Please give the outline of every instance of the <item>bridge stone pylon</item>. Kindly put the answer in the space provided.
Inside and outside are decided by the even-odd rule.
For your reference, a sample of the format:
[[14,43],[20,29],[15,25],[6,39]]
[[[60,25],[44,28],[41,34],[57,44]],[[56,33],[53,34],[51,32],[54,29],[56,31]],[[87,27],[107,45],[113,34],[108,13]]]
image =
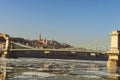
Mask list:
[[3,49],[2,57],[6,57],[7,53],[8,54],[10,42],[10,39],[9,35],[5,34],[0,34],[0,47],[2,51]]
[[113,30],[111,34],[111,43],[110,50],[107,52],[109,56],[107,64],[107,67],[117,68],[115,67],[120,66],[120,31]]

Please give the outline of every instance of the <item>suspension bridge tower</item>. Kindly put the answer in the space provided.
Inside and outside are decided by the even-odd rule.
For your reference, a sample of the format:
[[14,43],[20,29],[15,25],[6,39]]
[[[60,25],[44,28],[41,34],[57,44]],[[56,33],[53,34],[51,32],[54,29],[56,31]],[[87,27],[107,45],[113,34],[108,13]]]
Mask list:
[[111,43],[110,50],[108,51],[109,59],[108,57],[107,67],[110,68],[117,68],[117,66],[120,66],[120,31],[113,30],[111,33]]
[[0,34],[0,50],[4,52],[0,54],[3,54],[0,56],[5,57],[6,57],[6,56],[8,53],[10,43],[10,39],[9,35],[5,34]]

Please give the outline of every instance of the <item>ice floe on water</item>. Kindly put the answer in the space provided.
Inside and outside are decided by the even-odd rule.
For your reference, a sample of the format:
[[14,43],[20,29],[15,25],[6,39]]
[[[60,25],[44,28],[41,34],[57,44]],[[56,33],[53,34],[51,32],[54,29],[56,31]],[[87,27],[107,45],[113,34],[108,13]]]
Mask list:
[[[92,78],[97,78],[93,80],[97,80],[98,78],[110,76],[119,76],[119,74],[113,73],[108,73],[107,70],[106,65],[106,61],[96,61],[92,60],[94,61],[84,60],[74,60],[58,59],[48,59],[32,58],[19,58],[17,59],[6,59],[5,61],[6,65],[5,67],[3,66],[4,69],[6,66],[6,69],[8,80],[72,80],[70,79],[72,76],[73,80],[75,80],[77,78],[79,80],[79,78],[90,78],[92,80]],[[2,61],[1,59],[0,62]],[[90,79],[85,79],[88,80]]]
[[47,73],[39,72],[23,72],[23,73],[14,77],[15,78],[43,78],[57,76],[54,74]]

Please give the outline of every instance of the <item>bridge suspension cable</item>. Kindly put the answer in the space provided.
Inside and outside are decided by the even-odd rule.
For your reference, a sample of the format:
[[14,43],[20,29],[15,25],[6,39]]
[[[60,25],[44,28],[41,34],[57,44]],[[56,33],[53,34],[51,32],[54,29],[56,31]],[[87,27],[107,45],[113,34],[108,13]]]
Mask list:
[[106,39],[104,40],[103,40],[92,43],[85,44],[80,46],[81,48],[92,49],[105,50],[109,48],[110,43],[110,39]]
[[22,47],[30,49],[34,49],[35,48],[25,45],[24,45],[20,43],[18,43],[11,41],[11,43],[16,45]]
[[[110,48],[108,48],[110,44],[110,39],[104,39],[106,40],[102,40],[97,42],[81,45],[82,46],[75,48],[71,48],[67,50],[79,50],[84,51],[88,50],[89,52],[90,50],[94,51],[92,50],[97,51],[105,51]],[[11,41],[11,43],[17,46],[19,46],[19,50],[21,46],[21,48],[33,49],[37,49],[39,48],[34,48],[30,46],[25,45],[20,43],[18,43]]]

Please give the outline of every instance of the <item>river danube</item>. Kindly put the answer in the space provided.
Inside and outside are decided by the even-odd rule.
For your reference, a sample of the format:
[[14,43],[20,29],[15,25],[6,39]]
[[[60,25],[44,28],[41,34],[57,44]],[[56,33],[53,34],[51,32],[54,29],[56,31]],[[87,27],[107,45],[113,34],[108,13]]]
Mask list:
[[87,60],[78,60],[60,59],[51,59],[31,58],[27,58],[9,59],[0,58],[0,80],[119,80],[119,69],[107,69],[106,65],[107,61],[103,61]]

